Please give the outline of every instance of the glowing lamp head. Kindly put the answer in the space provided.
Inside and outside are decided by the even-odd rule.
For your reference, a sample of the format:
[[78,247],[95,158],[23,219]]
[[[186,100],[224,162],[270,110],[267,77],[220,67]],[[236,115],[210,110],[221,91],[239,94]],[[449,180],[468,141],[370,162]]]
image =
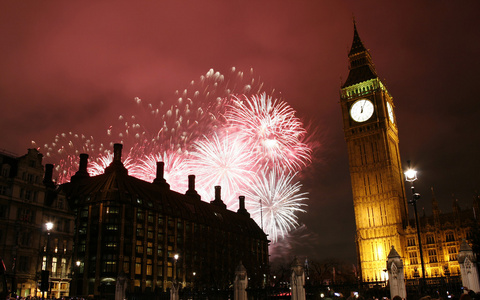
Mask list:
[[408,169],[404,174],[405,174],[406,180],[406,181],[411,182],[416,181],[414,180],[418,180],[417,179],[416,173],[418,172],[412,169]]
[[49,231],[53,229],[54,224],[51,222],[47,222],[45,225],[47,231]]
[[178,254],[174,254],[174,259],[177,260],[178,260],[179,256]]
[[76,266],[79,267],[81,263],[80,261],[76,261]]

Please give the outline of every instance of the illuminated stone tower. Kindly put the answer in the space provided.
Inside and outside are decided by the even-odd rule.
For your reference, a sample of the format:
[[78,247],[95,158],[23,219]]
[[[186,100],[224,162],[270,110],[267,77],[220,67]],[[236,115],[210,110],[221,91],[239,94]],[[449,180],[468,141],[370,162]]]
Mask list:
[[378,77],[369,52],[364,46],[354,25],[354,34],[352,46],[348,55],[349,61],[349,75],[341,89],[340,100],[344,125],[344,132],[348,150],[354,208],[355,212],[357,256],[363,281],[385,280],[386,274],[386,263],[388,254],[393,245],[403,257],[404,242],[402,237],[408,218],[408,212],[399,149],[398,130],[395,115],[395,108],[392,97],[385,86]]

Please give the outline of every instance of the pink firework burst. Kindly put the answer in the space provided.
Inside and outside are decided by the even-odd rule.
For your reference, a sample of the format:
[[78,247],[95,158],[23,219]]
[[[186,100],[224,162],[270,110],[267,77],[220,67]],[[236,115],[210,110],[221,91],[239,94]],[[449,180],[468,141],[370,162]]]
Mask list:
[[[306,195],[300,191],[301,183],[294,183],[292,178],[310,162],[313,143],[306,137],[306,130],[293,109],[272,90],[266,93],[262,82],[253,77],[253,69],[246,73],[233,68],[224,75],[211,69],[197,80],[191,82],[186,89],[175,92],[173,98],[150,104],[136,96],[134,110],[117,117],[106,130],[107,134],[99,138],[103,143],[94,142],[93,137],[70,133],[57,135],[52,143],[37,148],[45,154],[48,161],[54,163],[59,183],[65,183],[78,170],[79,154],[86,153],[90,155],[89,171],[91,175],[102,174],[112,159],[113,143],[122,143],[124,147],[124,164],[132,176],[151,182],[156,176],[156,162],[161,161],[165,162],[164,175],[173,190],[184,192],[187,188],[187,174],[197,175],[197,190],[204,201],[211,201],[214,197],[214,185],[222,186],[222,197],[229,209],[236,209],[239,195],[246,195],[252,217],[261,225],[263,216],[263,227],[274,241],[297,225],[297,214],[303,210]],[[259,198],[262,202],[262,210],[259,209]]]
[[267,167],[286,168],[292,171],[299,170],[311,161],[311,148],[304,141],[306,133],[302,123],[299,118],[295,116],[295,110],[285,102],[266,95],[266,92],[259,95],[254,95],[249,98],[243,95],[238,97],[233,97],[225,114],[226,119],[230,126],[239,132],[242,140],[251,145],[255,154],[263,158],[262,164]]

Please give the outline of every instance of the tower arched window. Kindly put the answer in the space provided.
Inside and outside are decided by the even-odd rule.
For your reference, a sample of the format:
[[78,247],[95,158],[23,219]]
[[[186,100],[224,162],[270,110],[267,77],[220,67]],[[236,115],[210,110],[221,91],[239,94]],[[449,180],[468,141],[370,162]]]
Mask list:
[[453,232],[450,231],[446,233],[446,242],[450,242],[455,241],[455,236]]
[[427,234],[427,244],[433,244],[435,243],[435,239],[433,234],[429,234],[428,236]]

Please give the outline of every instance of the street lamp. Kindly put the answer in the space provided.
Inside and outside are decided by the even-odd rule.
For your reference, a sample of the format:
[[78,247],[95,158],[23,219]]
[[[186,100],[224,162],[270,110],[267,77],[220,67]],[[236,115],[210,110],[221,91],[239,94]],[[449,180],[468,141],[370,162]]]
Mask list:
[[41,285],[42,299],[45,299],[45,292],[48,292],[49,285],[49,281],[48,260],[48,255],[49,247],[50,233],[54,226],[53,222],[48,222],[44,224],[47,231],[47,241],[45,249],[45,270],[41,270]]
[[78,260],[75,262],[76,268],[74,271],[75,279],[74,283],[75,283],[71,290],[72,290],[72,294],[76,295],[80,295],[79,291],[80,283],[79,285],[80,277],[80,270],[81,262],[82,261]]
[[423,252],[421,240],[420,230],[418,216],[416,203],[421,198],[420,194],[415,192],[414,183],[417,179],[416,175],[417,171],[410,168],[410,161],[407,161],[408,165],[408,170],[404,173],[407,181],[411,183],[412,198],[408,202],[413,205],[414,209],[415,218],[417,234],[419,248],[422,273],[422,277],[420,287],[421,289],[424,284],[425,278],[425,269],[423,256]]
[[179,257],[179,254],[175,253],[173,257],[174,257],[174,278],[173,278],[175,282],[177,275],[176,277],[177,273],[176,264]]

